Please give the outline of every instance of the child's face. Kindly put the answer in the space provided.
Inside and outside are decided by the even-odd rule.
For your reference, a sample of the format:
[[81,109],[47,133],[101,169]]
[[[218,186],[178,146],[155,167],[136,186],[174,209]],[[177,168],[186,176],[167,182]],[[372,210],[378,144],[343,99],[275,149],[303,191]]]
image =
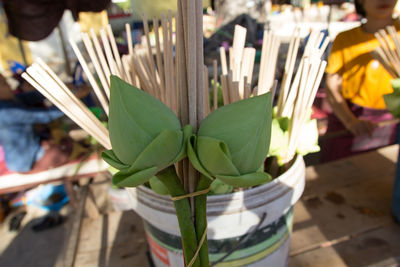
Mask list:
[[387,18],[391,18],[393,13],[394,8],[397,2],[397,0],[357,0],[363,5],[364,11],[365,9],[367,19],[369,18],[382,19]]

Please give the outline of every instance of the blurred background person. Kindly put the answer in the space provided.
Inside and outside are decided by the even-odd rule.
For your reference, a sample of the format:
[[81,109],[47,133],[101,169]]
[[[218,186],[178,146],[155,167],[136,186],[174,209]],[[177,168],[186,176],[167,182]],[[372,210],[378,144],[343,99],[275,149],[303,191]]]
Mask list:
[[322,161],[325,162],[352,155],[394,143],[396,138],[396,124],[378,127],[376,123],[393,119],[392,115],[387,111],[383,95],[393,92],[390,81],[394,78],[388,72],[371,54],[379,44],[373,33],[390,25],[394,25],[398,32],[400,28],[399,20],[393,18],[393,13],[397,0],[355,0],[356,12],[363,18],[360,26],[338,34],[333,43],[326,70],[327,75],[326,79],[327,97],[332,109],[333,113],[328,115],[328,124],[327,135],[340,132],[345,133],[332,138],[327,138],[322,145]]

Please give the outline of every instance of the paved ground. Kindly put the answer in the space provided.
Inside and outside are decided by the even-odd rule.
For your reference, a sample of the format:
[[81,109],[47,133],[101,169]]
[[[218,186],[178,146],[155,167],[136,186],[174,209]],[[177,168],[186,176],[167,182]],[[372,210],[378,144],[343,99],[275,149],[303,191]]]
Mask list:
[[391,216],[390,207],[398,147],[394,146],[332,163],[307,168],[306,177],[306,188],[302,197],[295,207],[294,220],[294,230],[291,245],[291,256],[288,266],[400,266],[400,225],[394,222]]

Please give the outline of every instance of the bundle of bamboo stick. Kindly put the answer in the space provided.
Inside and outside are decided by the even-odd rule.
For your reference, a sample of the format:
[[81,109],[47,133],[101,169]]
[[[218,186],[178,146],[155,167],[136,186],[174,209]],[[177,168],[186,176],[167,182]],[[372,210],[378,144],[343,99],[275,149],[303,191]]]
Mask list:
[[69,89],[43,61],[39,59],[39,60],[27,69],[26,73],[22,73],[22,77],[26,80],[62,111],[74,121],[83,129],[92,136],[106,149],[111,149],[111,146],[108,131],[103,125],[83,103],[76,97],[72,93]]
[[[100,40],[91,29],[90,34],[82,33],[82,38],[88,57],[91,61],[86,60],[76,43],[70,39],[71,45],[104,111],[108,116],[110,91],[110,74],[115,75],[133,85],[142,89],[162,101],[173,110],[181,121],[182,125],[190,124],[196,129],[204,118],[210,113],[208,79],[208,72],[203,60],[202,11],[201,1],[183,1],[179,0],[178,5],[178,11],[176,15],[176,35],[175,58],[173,51],[173,35],[172,14],[170,10],[167,17],[163,13],[161,19],[153,18],[153,24],[156,36],[156,57],[153,56],[153,50],[150,43],[148,19],[143,15],[144,31],[144,44],[133,47],[129,23],[126,27],[129,54],[120,56],[111,26],[100,29]],[[92,113],[69,90],[42,60],[38,60],[39,64],[33,64],[22,76],[81,127],[100,142],[107,149],[111,149],[108,131]],[[188,192],[194,192],[196,180],[195,170],[184,161],[182,166],[177,166],[182,181]],[[159,33],[159,21],[161,21],[162,31],[161,37]],[[89,67],[89,63],[94,65],[94,74]],[[97,83],[95,76],[99,79],[100,83]]]
[[235,25],[233,45],[229,50],[229,69],[227,62],[226,52],[224,47],[220,47],[220,57],[222,73],[220,77],[221,84],[223,95],[224,105],[235,102],[242,99],[248,98],[252,94],[259,95],[268,92],[273,88],[275,71],[280,44],[280,40],[270,31],[264,31],[263,45],[262,48],[258,85],[254,91],[251,87],[256,53],[256,49],[251,47],[245,47],[245,44],[247,29],[239,25]]
[[400,77],[400,38],[394,26],[387,26],[386,31],[382,29],[375,33],[375,36],[379,42],[379,46],[375,50],[376,54],[373,54],[382,64],[389,73],[395,78]]
[[283,155],[283,162],[289,162],[295,155],[299,140],[300,134],[310,116],[311,108],[325,70],[326,64],[321,58],[329,43],[328,36],[323,42],[324,34],[316,31],[312,32],[309,38],[303,54],[301,58],[297,72],[292,82],[291,81],[293,74],[294,66],[296,59],[299,39],[298,32],[295,33],[290,43],[288,57],[291,57],[286,62],[284,77],[278,101],[277,113],[277,117],[287,117],[290,119],[289,130],[289,143],[285,155]]
[[[155,50],[150,43],[148,18],[143,15],[144,35],[144,42],[140,45],[133,46],[130,25],[126,25],[129,55],[120,56],[112,29],[110,25],[100,31],[100,41],[92,29],[89,34],[83,32],[82,39],[90,62],[86,60],[76,43],[70,40],[71,45],[104,111],[107,115],[110,95],[110,74],[115,75],[154,96],[171,108],[181,121],[182,125],[190,124],[196,129],[204,118],[210,113],[208,71],[203,61],[202,28],[201,7],[197,2],[179,0],[174,26],[172,12],[152,20],[155,34]],[[329,42],[328,37],[322,43],[323,33],[312,32],[309,39],[296,74],[292,79],[300,41],[299,28],[294,33],[290,42],[278,103],[277,116],[291,117],[289,146],[286,157],[288,161],[294,155],[300,131],[306,121],[326,64],[320,59]],[[236,24],[233,45],[229,52],[229,67],[224,48],[220,47],[220,52],[222,73],[220,77],[224,102],[224,105],[249,97],[252,93],[257,95],[274,90],[274,77],[280,42],[279,38],[269,31],[264,31],[258,86],[252,91],[251,84],[256,52],[254,48],[245,47],[246,29]],[[31,66],[23,76],[81,127],[97,139],[107,149],[111,148],[107,130],[71,93],[44,62]],[[188,192],[194,192],[195,178],[191,182],[188,177],[195,177],[193,168],[184,162],[176,167]],[[216,61],[213,61],[213,111],[218,107],[217,98],[218,66]],[[174,55],[173,32],[174,27],[176,34]],[[94,73],[90,70],[89,63],[94,65]],[[71,108],[66,103],[74,103],[75,107]],[[100,83],[96,82],[96,75]],[[200,29],[195,31],[187,29]]]

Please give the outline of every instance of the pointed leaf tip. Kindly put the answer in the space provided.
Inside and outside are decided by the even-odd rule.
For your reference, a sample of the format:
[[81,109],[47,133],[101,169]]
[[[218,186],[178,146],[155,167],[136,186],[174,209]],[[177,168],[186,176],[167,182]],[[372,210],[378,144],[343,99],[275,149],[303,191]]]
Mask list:
[[267,93],[262,95],[247,99],[242,100],[220,108],[210,114],[202,123],[198,132],[199,137],[204,136],[211,137],[226,143],[231,153],[232,161],[241,174],[255,172],[265,159],[268,153],[271,131],[272,110],[271,105],[271,94]]
[[123,164],[129,165],[133,163],[144,148],[156,137],[164,130],[179,130],[181,127],[178,119],[171,109],[170,109],[157,99],[141,90],[138,89],[115,76],[111,76],[111,89],[109,123],[110,139],[114,153]]

